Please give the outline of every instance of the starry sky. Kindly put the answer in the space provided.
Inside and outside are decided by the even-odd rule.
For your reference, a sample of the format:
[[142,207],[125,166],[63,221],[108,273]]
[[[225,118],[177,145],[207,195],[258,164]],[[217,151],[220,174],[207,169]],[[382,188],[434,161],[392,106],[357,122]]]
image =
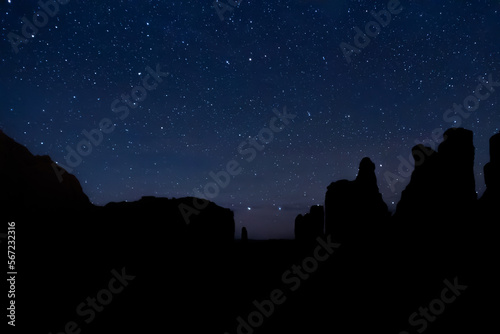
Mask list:
[[[490,85],[476,91],[482,97],[464,111],[453,109],[454,103],[460,105],[475,91],[481,80],[500,82],[500,0],[443,0],[401,1],[389,20],[381,14],[379,26],[365,24],[376,20],[371,13],[386,10],[392,1],[312,0],[241,1],[234,9],[228,0],[221,0],[216,11],[212,1],[94,0],[71,0],[38,14],[41,9],[37,1],[1,0],[0,11],[2,39],[0,49],[0,129],[37,155],[47,154],[58,163],[67,166],[68,147],[74,151],[85,137],[83,131],[96,134],[95,145],[79,145],[85,155],[72,171],[93,203],[101,206],[111,201],[136,200],[145,195],[172,197],[192,196],[213,181],[210,175],[226,169],[228,162],[235,160],[241,169],[211,200],[234,211],[237,237],[242,226],[247,226],[250,238],[292,238],[295,215],[308,212],[310,205],[323,204],[326,187],[334,180],[355,178],[360,160],[367,155],[375,162],[380,191],[392,211],[409,179],[406,166],[398,171],[402,159],[408,161],[411,147],[421,141],[439,141],[438,129],[461,126],[474,131],[476,187],[479,195],[484,191],[483,166],[488,160],[488,138],[500,130],[500,87]],[[273,123],[282,131],[269,133],[270,121],[284,110],[295,117]],[[260,134],[269,140],[250,146],[248,142]],[[241,151],[253,147],[255,155]],[[107,133],[98,131],[101,122]]]

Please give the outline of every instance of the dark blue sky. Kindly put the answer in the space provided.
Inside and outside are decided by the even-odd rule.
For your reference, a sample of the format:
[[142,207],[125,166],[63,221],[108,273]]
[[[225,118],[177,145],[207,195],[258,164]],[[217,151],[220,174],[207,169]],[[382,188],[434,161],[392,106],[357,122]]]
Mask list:
[[[327,184],[341,178],[354,179],[361,159],[367,155],[376,163],[380,190],[392,210],[408,180],[406,167],[397,172],[401,157],[407,159],[414,142],[433,138],[433,130],[459,125],[474,131],[476,184],[480,196],[484,190],[482,167],[488,160],[488,139],[500,128],[499,91],[494,82],[500,82],[500,1],[403,1],[393,8],[390,21],[382,14],[379,35],[354,41],[358,26],[364,33],[367,22],[376,21],[370,12],[386,10],[391,1],[256,1],[242,0],[239,6],[222,14],[223,22],[212,5],[214,1],[70,1],[35,17],[39,25],[26,28],[26,43],[22,43],[23,16],[33,24],[33,14],[41,10],[36,1],[8,1],[1,3],[0,128],[35,154],[46,154],[66,167],[67,146],[74,151],[85,137],[84,130],[95,134],[92,151],[72,168],[93,203],[103,205],[110,201],[134,200],[146,195],[173,197],[191,196],[213,180],[208,173],[224,170],[232,159],[243,169],[211,200],[234,211],[237,231],[246,224],[251,238],[292,237],[295,215],[307,212],[310,205],[323,203]],[[255,155],[243,150],[251,148],[248,136],[269,135],[269,122],[285,108],[294,118],[275,133],[266,145],[254,144]],[[340,47],[343,42],[358,50],[346,59]],[[473,110],[452,108],[463,103],[466,98]],[[108,133],[96,134],[101,122]],[[394,175],[401,181],[388,185]],[[468,98],[476,92],[481,100]],[[377,34],[374,25],[367,34]],[[90,147],[78,146],[86,154]],[[162,74],[154,78],[157,67]],[[485,83],[478,89],[481,77]]]

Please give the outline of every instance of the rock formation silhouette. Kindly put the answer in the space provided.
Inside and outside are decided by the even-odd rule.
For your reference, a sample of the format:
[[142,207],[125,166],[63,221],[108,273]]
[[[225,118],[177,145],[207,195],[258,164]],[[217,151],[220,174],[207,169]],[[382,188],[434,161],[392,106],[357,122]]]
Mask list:
[[[392,235],[398,236],[391,241],[391,247],[405,256],[400,267],[401,273],[407,273],[413,282],[419,280],[425,282],[427,274],[431,272],[442,277],[460,274],[466,280],[478,261],[481,253],[478,249],[478,244],[484,237],[474,222],[478,217],[474,175],[474,151],[472,131],[461,128],[450,128],[444,132],[443,141],[436,151],[422,145],[413,146],[412,154],[416,163],[409,183],[403,191],[390,226]],[[431,288],[426,283],[422,283],[423,291]],[[419,268],[419,273],[414,274],[415,268]]]
[[62,174],[59,168],[58,172],[63,175],[60,183],[55,169],[59,167],[54,164],[50,157],[46,155],[42,156],[34,155],[25,147],[16,142],[0,129],[0,185],[1,189],[0,200],[2,207],[9,208],[9,212],[24,212],[32,210],[83,209],[87,209],[91,204],[87,196],[83,191],[79,182],[75,176],[66,172]]
[[248,240],[248,235],[246,227],[242,227],[241,234],[241,241],[243,242],[247,242]]
[[223,208],[210,201],[204,209],[200,210],[198,214],[190,216],[189,224],[187,224],[179,209],[179,205],[192,205],[195,198],[191,197],[169,199],[150,196],[143,196],[140,200],[129,202],[111,202],[107,204],[99,210],[101,216],[106,216],[109,220],[118,219],[124,221],[148,221],[157,224],[162,224],[167,232],[165,235],[165,239],[171,242],[179,242],[179,240],[185,240],[186,242],[198,244],[211,244],[218,245],[221,243],[229,243],[233,241],[235,232],[234,213],[229,209]]
[[141,200],[133,202],[109,203],[105,207],[100,207],[92,205],[76,177],[60,168],[47,156],[34,156],[27,148],[13,140],[0,130],[0,202],[2,206],[10,209],[1,211],[2,219],[13,220],[28,214],[35,216],[49,212],[56,221],[60,217],[75,219],[84,217],[88,219],[97,215],[106,221],[116,220],[126,222],[139,222],[145,220],[165,225],[170,232],[164,236],[173,240],[182,237],[198,242],[209,241],[210,243],[231,242],[234,238],[234,215],[232,211],[218,206],[214,202],[207,201],[205,208],[190,216],[190,223],[187,224],[179,209],[180,204],[192,208],[194,201],[202,202],[202,200],[189,197],[178,199],[157,198],[150,196],[144,196]]
[[[496,285],[497,267],[492,263],[497,263],[500,250],[500,246],[498,242],[498,224],[500,213],[500,132],[490,137],[489,146],[490,161],[484,165],[483,169],[486,186],[486,190],[478,202],[478,216],[473,218],[476,227],[473,232],[468,234],[467,239],[476,240],[474,244],[475,253],[473,269],[479,279],[477,279],[478,286],[484,287],[483,295],[487,295],[496,301],[500,296],[499,290],[491,291],[486,287]],[[498,309],[490,308],[492,309],[486,310],[485,318],[495,318],[495,313],[498,313]]]
[[479,203],[480,210],[484,218],[496,222],[498,218],[498,207],[500,204],[500,133],[490,137],[489,144],[490,162],[486,163],[483,168],[486,187],[486,189],[482,197],[480,198]]
[[403,192],[395,213],[395,218],[407,221],[418,222],[424,225],[446,220],[469,219],[473,213],[477,197],[475,189],[474,170],[474,156],[473,135],[472,131],[461,128],[451,128],[444,132],[444,141],[438,146],[438,153],[428,147],[420,145],[413,147],[412,154],[415,160],[415,167],[409,183]]
[[[2,210],[15,219],[21,247],[16,250],[22,265],[22,291],[15,301],[24,306],[22,315],[43,332],[61,332],[70,318],[90,332],[153,331],[160,327],[171,330],[181,327],[186,332],[243,333],[320,332],[361,333],[372,331],[375,325],[379,332],[417,332],[409,326],[408,319],[420,306],[439,311],[444,279],[468,286],[445,311],[436,322],[429,321],[425,334],[461,332],[485,333],[496,324],[497,309],[488,305],[496,299],[496,220],[499,206],[500,134],[490,138],[490,162],[484,167],[487,192],[476,202],[471,169],[474,153],[471,132],[456,129],[445,132],[446,139],[436,152],[423,146],[415,146],[412,151],[417,163],[395,217],[390,217],[377,185],[375,166],[369,158],[363,158],[355,181],[341,180],[328,185],[324,206],[312,206],[308,214],[296,216],[295,232],[297,242],[290,240],[253,240],[246,242],[233,242],[235,228],[233,212],[209,202],[190,216],[188,225],[178,206],[199,207],[202,200],[190,197],[169,199],[145,196],[138,201],[110,203],[104,206],[90,205],[75,177],[65,172],[60,185],[49,157],[35,157],[21,146],[0,132],[0,173]],[[102,313],[96,311],[96,320],[88,325],[83,317],[75,317],[75,307],[88,296],[102,299],[112,268],[121,271],[136,277]],[[451,287],[444,295],[448,301],[456,295]],[[43,307],[29,305],[32,300],[43,301]],[[331,249],[331,241],[342,243],[339,248]],[[248,238],[246,228],[242,228],[242,241]],[[472,212],[471,221],[463,221],[468,212]],[[40,203],[45,203],[50,210],[43,210]],[[322,243],[315,239],[322,235]]]
[[304,216],[300,214],[296,217],[294,230],[295,234],[295,240],[302,242],[315,242],[316,238],[320,236],[324,235],[324,210],[323,206],[319,205],[314,205],[310,207],[310,212],[305,214]]
[[332,236],[333,239],[340,242],[363,235],[370,235],[377,224],[387,219],[390,215],[388,208],[383,199],[378,187],[375,172],[375,165],[367,156],[361,160],[357,177],[354,181],[342,180],[331,183],[327,188],[325,199],[325,233]]

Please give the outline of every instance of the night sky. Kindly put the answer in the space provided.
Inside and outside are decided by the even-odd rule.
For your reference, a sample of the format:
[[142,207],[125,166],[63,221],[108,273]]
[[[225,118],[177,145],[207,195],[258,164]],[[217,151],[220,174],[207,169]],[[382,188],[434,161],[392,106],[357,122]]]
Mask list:
[[[461,126],[474,131],[476,187],[479,196],[484,191],[483,166],[488,160],[488,139],[500,129],[500,0],[446,0],[402,1],[398,7],[391,1],[305,0],[241,1],[240,5],[219,15],[210,0],[186,1],[88,1],[72,0],[46,9],[53,15],[35,16],[40,26],[35,34],[28,26],[26,43],[22,43],[23,16],[33,23],[33,14],[41,10],[36,1],[1,0],[0,129],[37,155],[47,154],[59,164],[70,167],[65,157],[85,139],[84,130],[94,134],[95,146],[79,145],[83,161],[70,168],[93,203],[101,206],[111,201],[136,200],[145,195],[172,197],[192,196],[213,181],[209,174],[226,170],[228,162],[235,160],[241,170],[210,200],[235,212],[236,238],[242,226],[247,226],[250,238],[292,238],[295,215],[308,212],[310,205],[323,203],[327,185],[342,178],[355,179],[360,160],[367,155],[375,162],[379,188],[392,211],[409,179],[406,167],[399,172],[400,158],[407,160],[412,146],[427,139],[440,140],[437,129]],[[385,26],[367,43],[354,27],[366,32],[365,25],[376,18],[370,12],[387,10],[389,4],[394,14],[378,17]],[[289,116],[283,120],[272,119],[285,111]],[[470,110],[453,106],[463,104],[466,98]],[[375,35],[377,27],[372,25],[367,33]],[[269,131],[270,121],[280,132]],[[474,91],[482,98],[473,100]]]

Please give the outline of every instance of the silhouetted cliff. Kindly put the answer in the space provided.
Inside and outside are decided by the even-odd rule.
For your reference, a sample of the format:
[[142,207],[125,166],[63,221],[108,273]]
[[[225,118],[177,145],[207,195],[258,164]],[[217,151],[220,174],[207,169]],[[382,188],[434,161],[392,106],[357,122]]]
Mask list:
[[489,141],[490,162],[486,163],[483,169],[486,189],[479,201],[479,205],[483,218],[496,222],[498,221],[498,210],[500,203],[500,133],[491,137]]
[[188,223],[184,218],[179,207],[181,205],[193,207],[193,202],[196,198],[190,197],[175,199],[161,198],[149,196],[144,196],[140,200],[132,202],[112,202],[105,205],[100,211],[100,216],[103,216],[125,222],[133,223],[145,221],[155,225],[161,225],[164,232],[164,239],[172,242],[176,242],[185,237],[187,241],[206,244],[207,243],[218,244],[222,242],[230,242],[234,240],[235,227],[234,218],[234,213],[229,209],[223,208],[209,201],[205,208],[201,210],[196,210],[200,213],[191,215]]
[[[484,230],[480,227],[474,176],[474,151],[472,131],[461,128],[451,128],[444,132],[444,140],[438,147],[437,152],[421,145],[413,146],[412,153],[416,163],[409,183],[403,191],[391,224],[391,233],[396,236],[391,242],[391,248],[396,249],[406,259],[401,266],[401,272],[413,276],[412,281],[421,280],[426,287],[426,276],[430,273],[444,277],[460,273],[464,280],[471,279],[473,271],[478,271],[477,264],[484,260],[484,253],[478,247],[485,239]],[[420,273],[414,274],[415,268],[419,268]]]
[[[61,168],[52,161],[49,156],[34,156],[27,148],[16,142],[0,130],[0,202],[4,210],[0,213],[5,220],[13,220],[28,215],[37,220],[45,220],[48,214],[53,222],[62,222],[66,224],[74,224],[92,221],[100,221],[107,223],[118,221],[122,223],[135,224],[145,221],[161,224],[166,231],[164,238],[174,240],[185,237],[196,242],[209,242],[216,243],[224,241],[232,241],[234,237],[234,220],[232,211],[218,206],[212,202],[206,202],[190,197],[178,199],[157,198],[145,196],[141,200],[133,202],[110,203],[103,207],[99,207],[92,205],[76,177],[68,172],[63,173]],[[188,224],[179,207],[181,204],[190,211]],[[196,209],[194,202],[203,204],[204,208],[200,210]]]
[[438,146],[438,152],[434,152],[431,148],[420,145],[413,147],[412,152],[415,162],[415,167],[409,183],[403,192],[395,214],[395,218],[425,224],[446,220],[467,219],[472,216],[477,196],[475,190],[474,169],[474,156],[473,135],[472,131],[461,128],[450,128],[443,134],[444,141]]
[[[435,315],[436,322],[428,320],[426,333],[485,332],[494,325],[498,309],[487,305],[497,299],[495,261],[498,253],[495,219],[498,215],[500,136],[496,135],[490,141],[491,162],[484,168],[488,190],[479,202],[494,217],[477,214],[472,222],[462,219],[448,220],[474,199],[470,175],[471,157],[470,134],[461,130],[447,131],[447,142],[435,152],[422,146],[413,147],[413,154],[418,162],[404,196],[396,219],[391,219],[378,189],[374,165],[367,157],[361,161],[355,181],[339,180],[328,187],[325,203],[327,231],[323,236],[323,206],[312,206],[309,213],[297,217],[295,231],[297,240],[311,241],[305,243],[281,240],[233,242],[235,225],[232,211],[191,197],[176,199],[143,196],[139,201],[112,203],[102,206],[87,205],[85,210],[67,210],[37,211],[32,194],[20,205],[1,187],[3,201],[11,201],[12,207],[2,206],[3,211],[16,212],[21,206],[36,219],[16,218],[16,232],[22,238],[15,257],[22,265],[17,303],[24,305],[22,318],[36,324],[38,331],[56,333],[68,328],[68,319],[73,319],[87,332],[153,331],[159,327],[171,330],[181,327],[187,332],[240,333],[322,332],[361,333],[377,330],[394,333],[416,332],[407,319],[424,307]],[[0,150],[2,172],[8,171],[16,181],[26,173],[23,159],[33,160],[25,148],[3,137]],[[95,321],[81,315],[78,307],[89,300],[101,303],[103,312],[95,311]],[[16,195],[15,183],[3,172],[1,181]],[[113,292],[125,278],[131,279],[121,292]],[[30,304],[33,299],[43,301],[43,307]],[[114,280],[111,270],[121,273],[121,279]],[[114,295],[108,306],[107,289]],[[447,217],[445,208],[456,210]],[[34,180],[43,191],[45,183]],[[246,228],[242,228],[242,240],[246,239]]]
[[300,214],[296,217],[295,224],[295,239],[300,242],[315,242],[317,237],[324,235],[324,207],[319,205],[315,205],[310,207],[310,212],[303,216]]
[[62,178],[60,183],[54,168],[55,164],[48,155],[35,156],[25,147],[19,144],[0,130],[0,202],[4,208],[8,208],[8,212],[25,212],[29,210],[55,210],[63,208],[69,209],[74,208],[84,209],[92,205],[83,191],[79,182],[75,176],[66,172],[62,174]]
[[334,240],[341,242],[363,235],[368,235],[375,229],[377,229],[376,224],[387,219],[390,215],[388,208],[383,200],[378,188],[375,172],[375,165],[369,158],[365,157],[360,163],[357,177],[354,181],[340,180],[332,183],[327,187],[327,191],[325,199],[325,233],[332,236]]

